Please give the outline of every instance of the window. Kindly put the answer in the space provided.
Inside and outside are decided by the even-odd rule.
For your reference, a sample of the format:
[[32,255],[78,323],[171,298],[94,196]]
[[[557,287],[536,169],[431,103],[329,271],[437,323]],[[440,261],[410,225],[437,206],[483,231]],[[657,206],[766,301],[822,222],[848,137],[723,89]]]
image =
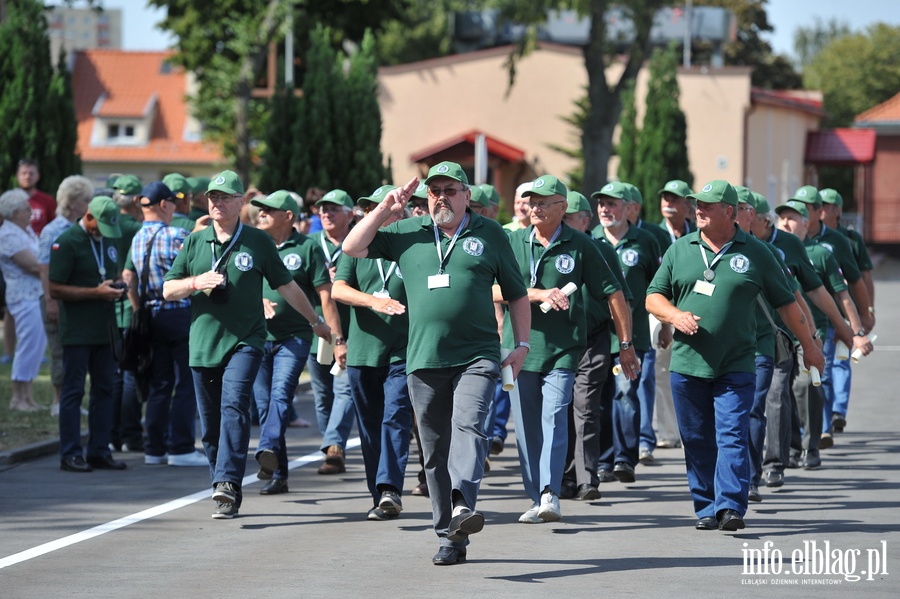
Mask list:
[[120,128],[118,124],[110,124],[107,128],[107,137],[112,140],[119,137],[119,132]]
[[111,144],[132,144],[136,142],[136,126],[132,124],[116,123],[108,123],[106,127],[107,135],[107,142]]

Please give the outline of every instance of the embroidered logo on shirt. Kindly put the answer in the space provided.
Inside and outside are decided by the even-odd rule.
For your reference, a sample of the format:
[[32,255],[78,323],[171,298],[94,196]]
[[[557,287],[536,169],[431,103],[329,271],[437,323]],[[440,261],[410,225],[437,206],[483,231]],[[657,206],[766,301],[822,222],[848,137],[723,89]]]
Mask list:
[[621,258],[623,263],[628,266],[632,267],[638,264],[639,260],[639,255],[637,251],[633,249],[625,249],[621,254]]
[[107,250],[107,254],[110,260],[114,262],[118,262],[117,253],[117,248],[114,246],[110,246]]
[[748,258],[741,254],[737,254],[731,258],[730,262],[730,266],[733,271],[740,274],[747,272],[750,266],[750,262]]
[[567,274],[571,273],[574,269],[575,265],[575,259],[570,255],[566,254],[562,254],[556,258],[555,265],[558,272],[562,274]]
[[468,238],[463,241],[462,247],[464,251],[469,254],[476,257],[482,255],[484,250],[484,244],[480,239],[476,238]]
[[302,258],[298,254],[293,253],[283,256],[283,262],[284,266],[289,270],[293,271],[297,270],[301,267],[302,263]]
[[234,262],[235,266],[241,271],[245,272],[251,270],[253,267],[253,258],[249,253],[245,252],[241,252],[235,255]]

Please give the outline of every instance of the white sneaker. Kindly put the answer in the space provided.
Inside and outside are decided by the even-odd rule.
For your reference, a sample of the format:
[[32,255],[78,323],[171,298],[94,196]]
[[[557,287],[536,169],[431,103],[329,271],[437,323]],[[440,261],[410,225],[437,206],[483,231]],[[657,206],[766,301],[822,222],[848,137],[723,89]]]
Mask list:
[[527,523],[531,524],[538,523],[543,523],[544,521],[538,514],[540,507],[538,504],[535,504],[519,517],[518,521],[521,523]]
[[176,455],[168,455],[168,466],[185,467],[197,467],[204,466],[209,467],[209,462],[206,456],[196,451],[194,451],[189,453]]
[[561,518],[561,513],[559,499],[557,495],[551,491],[548,491],[542,494],[540,507],[537,515],[544,521],[550,522],[553,521],[559,521]]
[[164,454],[165,455],[160,456],[156,456],[145,454],[144,457],[144,463],[147,465],[166,465],[168,461],[168,456]]

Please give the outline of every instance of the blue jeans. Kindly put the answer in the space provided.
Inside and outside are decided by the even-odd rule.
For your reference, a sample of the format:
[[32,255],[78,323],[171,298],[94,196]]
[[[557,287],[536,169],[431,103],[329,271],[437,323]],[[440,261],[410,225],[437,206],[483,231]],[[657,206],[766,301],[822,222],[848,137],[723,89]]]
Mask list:
[[243,345],[237,347],[224,364],[213,368],[192,367],[195,391],[200,418],[202,439],[210,467],[212,485],[222,482],[230,482],[240,488],[246,465],[250,433],[250,407],[253,383],[262,358],[262,351],[249,346]]
[[403,482],[409,451],[412,417],[412,408],[408,388],[405,363],[396,363],[389,366],[377,367],[348,367],[347,371],[353,401],[356,411],[368,489],[373,498],[373,505],[377,505],[382,491],[389,487],[402,494]]
[[499,380],[496,384],[494,396],[492,404],[488,430],[492,433],[492,438],[498,438],[505,442],[508,435],[507,427],[510,414],[510,399],[509,392],[503,391],[502,384]]
[[750,412],[749,429],[749,442],[751,465],[751,483],[758,486],[761,480],[763,455],[767,426],[766,411],[768,392],[773,380],[774,368],[774,359],[767,356],[758,355],[755,359],[756,369],[756,377],[754,399]]
[[823,353],[825,357],[825,373],[822,377],[822,388],[825,398],[823,410],[823,433],[832,433],[832,416],[834,412],[842,416],[846,416],[849,400],[851,381],[850,360],[839,360],[835,358],[836,348],[835,329],[829,327],[823,347]]
[[511,407],[517,430],[517,444],[524,486],[527,494],[535,503],[539,503],[541,494],[548,488],[558,495],[560,491],[568,446],[568,407],[572,400],[575,375],[574,371],[563,369],[555,369],[544,375],[536,372],[520,371],[517,384],[518,397],[512,396]]
[[195,450],[195,433],[194,424],[197,408],[192,376],[189,366],[189,330],[191,319],[190,307],[152,312],[152,336],[153,358],[148,389],[145,421],[147,434],[145,454],[153,456],[189,454]]
[[731,509],[743,516],[747,509],[750,475],[749,444],[748,440],[749,414],[753,403],[756,377],[754,373],[730,372],[713,379],[705,379],[671,372],[670,379],[676,413],[684,449],[688,481],[693,500],[694,511],[699,518],[716,516],[722,510]]
[[638,397],[640,405],[640,448],[645,448],[652,451],[656,448],[657,438],[653,426],[656,392],[656,349],[651,349],[643,354],[642,369],[638,389]]
[[86,456],[99,458],[110,455],[109,443],[111,435],[113,408],[112,380],[116,369],[110,345],[103,345],[72,345],[63,347],[64,376],[61,390],[59,420],[60,444],[60,455],[63,459],[68,457],[82,454],[81,437],[81,406],[85,389],[86,375],[90,375],[91,382],[89,396],[89,436]]
[[349,380],[346,376],[336,377],[330,374],[331,365],[323,365],[318,362],[315,355],[310,354],[307,360],[307,368],[311,378],[311,386],[314,394],[317,424],[323,437],[322,451],[326,451],[330,445],[337,445],[344,449],[353,427],[354,411],[350,390]]
[[299,378],[310,352],[311,342],[298,338],[288,338],[280,341],[267,341],[253,386],[253,392],[260,422],[260,437],[256,455],[267,449],[276,452],[278,466],[271,477],[275,479],[288,479],[288,461],[285,434],[288,423],[288,410],[293,401]]
[[[610,372],[605,391],[613,394],[611,403],[612,407],[612,448],[601,447],[601,456],[600,461],[601,467],[608,469],[610,465],[621,462],[626,463],[633,467],[638,463],[642,413],[639,395],[640,379],[631,382],[623,373],[613,377]],[[636,351],[636,356],[639,362],[643,362],[644,352]],[[621,364],[618,354],[612,359],[612,365]]]

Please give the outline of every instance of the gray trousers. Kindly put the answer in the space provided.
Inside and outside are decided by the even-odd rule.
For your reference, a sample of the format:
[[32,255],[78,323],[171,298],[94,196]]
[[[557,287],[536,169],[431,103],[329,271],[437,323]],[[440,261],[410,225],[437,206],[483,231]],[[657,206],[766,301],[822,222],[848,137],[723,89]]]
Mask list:
[[772,382],[766,397],[766,440],[762,468],[764,472],[771,471],[783,472],[788,462],[791,442],[791,429],[792,393],[791,382],[796,360],[792,354],[791,358],[774,366]]
[[823,428],[823,411],[825,398],[823,389],[812,385],[809,373],[803,374],[799,368],[803,355],[802,348],[798,348],[796,362],[794,366],[793,391],[795,396],[801,425],[803,430],[801,439],[799,431],[795,428],[792,432],[791,446],[796,450],[801,448],[806,451],[818,452],[820,439]]
[[600,412],[603,389],[610,370],[610,336],[608,328],[604,328],[601,332],[588,338],[586,350],[582,356],[576,374],[573,390],[573,400],[569,407],[568,447],[564,477],[565,481],[574,481],[577,485],[588,484],[597,487],[599,482],[597,474],[600,455]]
[[408,386],[418,425],[425,463],[425,472],[433,513],[434,528],[442,546],[465,546],[469,540],[454,544],[446,539],[455,497],[460,497],[470,509],[474,510],[489,448],[490,436],[486,430],[490,407],[499,373],[499,364],[486,359],[479,359],[467,365],[450,368],[417,370],[408,375]]
[[656,375],[656,395],[655,404],[657,427],[657,438],[662,441],[667,441],[671,442],[680,441],[680,433],[677,421],[670,384],[670,374],[669,370],[672,351],[671,343],[667,349],[660,348],[656,350],[656,361],[655,365]]

